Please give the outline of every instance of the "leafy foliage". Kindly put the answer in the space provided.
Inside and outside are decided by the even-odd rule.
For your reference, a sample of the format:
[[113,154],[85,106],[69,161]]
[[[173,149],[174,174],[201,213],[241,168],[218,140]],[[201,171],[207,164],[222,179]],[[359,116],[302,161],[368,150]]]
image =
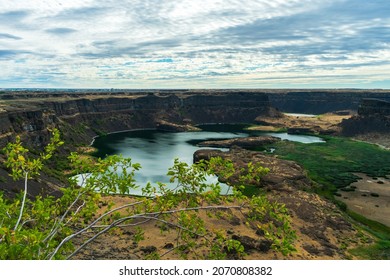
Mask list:
[[28,178],[32,178],[34,176],[39,174],[39,172],[43,167],[43,162],[51,158],[55,150],[60,146],[64,144],[60,139],[59,131],[55,129],[52,134],[52,137],[50,142],[45,148],[38,158],[29,159],[27,156],[29,150],[23,147],[19,136],[16,137],[15,143],[9,143],[4,150],[7,159],[4,165],[12,171],[11,176],[15,180],[25,177],[26,173]]
[[[175,160],[174,164],[168,171],[171,183],[175,183],[176,188],[169,188],[163,183],[148,184],[142,188],[143,196],[131,197],[127,204],[116,206],[106,203],[102,211],[102,197],[115,193],[128,194],[135,188],[140,188],[134,178],[141,166],[130,159],[117,155],[95,160],[72,153],[69,158],[73,172],[80,175],[70,178],[68,187],[62,189],[62,196],[58,198],[37,196],[33,201],[27,198],[28,180],[38,175],[43,166],[43,162],[51,157],[56,148],[62,144],[59,138],[59,132],[55,130],[51,141],[39,158],[29,159],[27,155],[28,150],[22,146],[19,138],[4,149],[7,159],[5,164],[11,171],[11,175],[15,180],[25,177],[25,191],[11,202],[0,195],[0,259],[60,259],[76,257],[78,253],[101,235],[119,227],[133,228],[133,242],[141,242],[144,238],[143,224],[154,222],[164,231],[175,231],[175,246],[161,255],[154,251],[148,258],[160,258],[169,253],[174,252],[185,258],[198,258],[225,259],[233,254],[237,259],[245,256],[244,248],[239,241],[229,238],[226,232],[206,226],[202,213],[215,218],[228,217],[234,211],[241,214],[246,220],[247,227],[264,232],[264,238],[272,242],[272,247],[286,255],[294,251],[295,233],[291,227],[287,210],[284,205],[269,201],[264,195],[248,197],[241,192],[249,182],[259,179],[269,171],[257,164],[250,164],[245,168],[238,171],[238,184],[230,187],[228,193],[222,194],[221,183],[209,183],[207,179],[210,175],[217,174],[228,182],[232,176],[237,176],[236,168],[232,162],[216,158],[191,165]],[[207,252],[198,249],[208,248]],[[73,245],[76,238],[78,246]]]

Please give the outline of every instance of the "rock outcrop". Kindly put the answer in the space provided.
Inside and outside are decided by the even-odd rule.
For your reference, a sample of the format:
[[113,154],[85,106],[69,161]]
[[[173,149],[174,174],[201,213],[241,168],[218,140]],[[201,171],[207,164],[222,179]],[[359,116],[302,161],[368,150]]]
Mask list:
[[365,98],[375,98],[390,101],[390,90],[369,90],[347,89],[330,89],[328,90],[276,90],[268,93],[272,106],[283,112],[288,112],[312,114],[321,114],[343,110],[350,110],[357,111],[361,100]]
[[341,123],[342,130],[342,134],[346,136],[355,136],[368,134],[373,133],[379,133],[385,135],[390,135],[390,102],[384,100],[374,99],[363,99],[360,104],[358,111],[358,115],[346,120]]
[[279,138],[270,136],[258,136],[256,137],[250,137],[236,138],[224,140],[219,140],[205,141],[198,143],[198,146],[203,147],[225,148],[229,148],[235,146],[236,146],[247,149],[256,148],[262,147],[262,146],[274,143],[281,140]]
[[46,128],[56,126],[63,129],[65,140],[76,142],[85,142],[93,136],[118,131],[145,128],[153,128],[170,123],[178,125],[177,129],[182,129],[191,125],[205,123],[240,123],[251,122],[260,115],[269,116],[277,113],[270,105],[268,97],[265,93],[234,91],[210,92],[211,91],[195,92],[166,92],[165,93],[153,92],[148,93],[142,92],[116,95],[112,94],[101,95],[68,95],[64,93],[55,95],[49,93],[47,97],[41,93],[36,96],[31,92],[27,98],[23,94],[12,96],[12,94],[0,95],[0,147],[10,140],[9,136],[16,134],[21,134],[32,143],[30,136],[35,134],[47,135]]
[[358,111],[358,115],[362,117],[372,117],[376,116],[380,118],[383,117],[390,117],[390,102],[388,101],[377,99],[363,99],[359,105]]
[[195,131],[200,131],[201,129],[196,127],[189,124],[180,124],[182,125],[177,124],[162,120],[163,121],[158,121],[156,125],[156,129],[158,130],[170,132],[176,132]]
[[328,113],[320,116],[315,117],[299,116],[295,116],[283,115],[283,117],[276,118],[260,117],[255,119],[255,123],[259,125],[249,128],[252,130],[275,131],[282,129],[287,131],[290,134],[314,134],[331,135],[335,135],[339,134],[340,129],[339,125],[342,120],[352,116],[348,114],[340,114]]
[[[194,153],[194,162],[197,162],[201,160],[208,160],[212,157],[219,157],[233,161],[237,166],[237,171],[245,167],[250,162],[260,163],[263,167],[267,167],[271,170],[267,175],[263,177],[260,183],[256,183],[256,187],[272,190],[286,190],[291,191],[301,189],[311,189],[311,181],[306,176],[302,167],[293,161],[289,161],[266,155],[260,152],[251,151],[237,147],[234,147],[226,152],[213,149],[203,149],[199,150]],[[237,176],[231,178],[234,182]]]

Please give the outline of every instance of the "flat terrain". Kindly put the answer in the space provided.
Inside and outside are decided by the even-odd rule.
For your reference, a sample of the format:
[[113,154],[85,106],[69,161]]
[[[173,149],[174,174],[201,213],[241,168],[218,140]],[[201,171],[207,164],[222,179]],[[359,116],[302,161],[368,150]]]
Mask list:
[[353,114],[351,112],[347,112],[341,115],[333,113],[329,113],[316,116],[293,116],[284,114],[279,118],[267,118],[263,117],[256,119],[261,125],[250,127],[250,131],[251,130],[276,131],[282,129],[307,129],[314,133],[327,134],[336,134],[340,132],[340,128],[339,125],[342,120],[350,118]]
[[371,220],[377,221],[390,227],[390,179],[381,177],[377,178],[373,178],[361,173],[355,174],[360,177],[360,180],[350,185],[348,189],[352,188],[355,191],[341,191],[337,192],[341,195],[338,199],[346,203],[349,209]]

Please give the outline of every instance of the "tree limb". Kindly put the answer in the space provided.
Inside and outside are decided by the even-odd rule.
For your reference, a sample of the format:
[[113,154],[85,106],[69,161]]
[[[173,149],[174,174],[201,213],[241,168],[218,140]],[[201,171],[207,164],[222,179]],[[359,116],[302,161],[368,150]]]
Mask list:
[[91,224],[75,233],[68,236],[61,241],[61,242],[52,253],[48,254],[47,258],[52,259],[54,256],[63,245],[70,240],[76,236],[86,231],[91,228],[98,222],[106,216],[116,211],[123,209],[127,207],[135,206],[135,205],[143,203],[144,202],[141,201],[137,202],[128,204],[115,208],[100,216],[94,221]]
[[58,230],[61,225],[61,224],[69,212],[71,208],[75,205],[81,196],[83,192],[81,191],[80,191],[75,199],[70,206],[69,206],[65,212],[57,222],[57,223],[55,226],[48,235],[43,241],[44,243],[50,241],[58,231]]
[[22,217],[24,209],[26,199],[27,195],[28,181],[28,172],[25,172],[25,182],[24,193],[23,197],[22,204],[20,211],[19,216],[14,228],[14,231],[16,231],[18,227]]
[[[71,258],[83,248],[94,240],[98,237],[104,233],[130,219],[143,218],[147,220],[154,219],[152,220],[157,220],[164,223],[172,225],[182,230],[192,233],[201,237],[206,237],[179,225],[167,222],[167,221],[153,217],[153,216],[157,215],[170,214],[178,212],[182,212],[198,210],[222,209],[222,210],[237,208],[241,208],[241,206],[203,206],[201,207],[196,207],[179,209],[167,211],[138,214],[122,218],[115,221],[89,239],[85,242],[77,249],[68,256],[67,259]],[[73,238],[74,236],[70,237]]]

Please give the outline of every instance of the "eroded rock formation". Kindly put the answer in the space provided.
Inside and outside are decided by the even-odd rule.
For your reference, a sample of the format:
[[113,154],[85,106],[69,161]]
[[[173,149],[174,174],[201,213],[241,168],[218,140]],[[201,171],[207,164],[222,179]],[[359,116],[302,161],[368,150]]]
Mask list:
[[346,136],[355,137],[359,139],[366,140],[370,140],[369,138],[378,138],[388,139],[387,143],[383,143],[386,147],[389,143],[390,129],[390,102],[384,100],[374,99],[363,99],[360,104],[357,115],[349,119],[344,120],[341,124],[342,130],[342,134]]
[[235,146],[241,147],[246,149],[257,148],[280,141],[280,139],[276,137],[268,136],[258,136],[256,137],[250,137],[236,138],[224,140],[203,141],[203,142],[198,143],[198,146],[203,147],[228,148]]
[[66,140],[85,142],[95,135],[125,130],[144,128],[155,128],[157,124],[166,123],[181,125],[186,125],[206,123],[224,123],[251,122],[260,115],[269,116],[277,113],[270,105],[268,97],[265,93],[227,92],[218,93],[205,91],[191,94],[187,93],[172,93],[168,94],[152,93],[121,95],[83,95],[79,97],[64,95],[54,97],[30,96],[26,100],[23,95],[13,99],[6,98],[0,99],[0,147],[10,140],[10,136],[16,134],[22,134],[32,143],[31,136],[35,134],[46,135],[45,129],[55,126],[62,128]]
[[[40,151],[50,138],[49,128],[58,127],[67,146],[59,151],[66,155],[77,146],[88,145],[93,137],[107,133],[134,129],[153,128],[175,131],[195,130],[194,125],[204,123],[240,123],[251,122],[260,115],[269,116],[278,113],[270,107],[267,94],[230,91],[214,92],[210,91],[192,92],[183,91],[143,92],[103,93],[99,91],[95,93],[91,92],[28,92],[0,94],[0,149],[4,147],[7,143],[14,140],[16,135],[20,135],[24,144],[32,151]],[[45,190],[50,193],[55,191],[58,181],[48,176],[42,176],[42,180],[38,182],[33,181],[29,190],[32,196],[40,193]],[[0,189],[5,192],[7,196],[12,196],[24,187],[20,182],[13,183],[5,170],[0,168]],[[54,161],[52,168],[56,168]]]
[[[194,162],[197,162],[201,160],[208,160],[212,157],[219,157],[231,160],[237,165],[237,171],[245,167],[250,162],[259,163],[264,167],[270,168],[270,172],[258,183],[253,182],[253,184],[260,188],[271,190],[280,190],[291,191],[301,189],[311,189],[311,181],[306,176],[302,167],[293,161],[284,160],[264,154],[260,152],[251,151],[238,147],[234,147],[227,152],[213,149],[200,149],[194,153]],[[231,177],[233,182],[237,179],[237,175]]]
[[268,93],[272,106],[277,108],[283,112],[288,112],[312,114],[321,114],[343,110],[350,110],[357,111],[361,100],[365,98],[375,98],[390,101],[390,92],[387,90],[369,90],[347,89],[340,89],[316,90],[280,90]]

